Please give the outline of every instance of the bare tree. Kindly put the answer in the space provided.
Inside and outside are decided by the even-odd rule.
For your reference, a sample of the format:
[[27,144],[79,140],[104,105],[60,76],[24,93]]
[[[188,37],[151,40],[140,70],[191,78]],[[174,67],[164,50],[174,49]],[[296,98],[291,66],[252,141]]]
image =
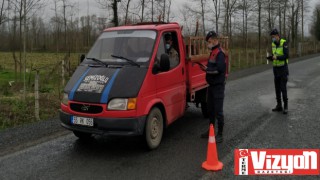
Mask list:
[[231,35],[232,37],[232,16],[236,10],[237,0],[226,0],[222,2],[224,3],[223,4],[225,9],[224,16],[225,14],[224,27],[225,28],[223,28],[226,35],[230,37],[230,40],[232,40]]
[[111,8],[113,12],[113,17],[111,21],[112,22],[114,26],[118,26],[119,25],[118,12],[118,5],[117,3],[121,1],[119,0],[96,0],[97,3],[101,5],[103,9],[107,9]]
[[291,44],[293,47],[297,47],[297,40],[298,28],[299,16],[300,4],[298,0],[292,0],[290,1],[291,13],[290,22],[291,22],[290,26]]
[[152,15],[151,19],[153,23],[154,21],[154,0],[151,0],[151,17]]
[[319,42],[320,40],[320,4],[318,3],[315,8],[313,12],[312,21],[312,26],[310,32]]
[[301,41],[304,41],[304,28],[305,26],[304,21],[305,17],[304,12],[307,11],[308,11],[309,7],[309,2],[311,1],[307,0],[302,0],[301,3]]
[[170,22],[170,16],[171,8],[172,0],[168,0],[168,4],[167,17],[167,22]]
[[219,21],[221,9],[221,0],[213,0],[214,8],[215,20],[215,24],[216,32],[219,33]]
[[127,0],[125,12],[125,24],[129,23],[128,22],[128,18],[129,8],[131,0]]
[[1,25],[1,24],[5,23],[8,19],[5,14],[7,13],[5,12],[9,10],[7,9],[9,8],[5,9],[5,4],[7,3],[8,8],[9,6],[9,1],[7,0],[1,0],[0,3],[1,3],[0,6],[0,27]]
[[145,4],[145,0],[141,0],[141,9],[142,7],[141,16],[141,22],[145,21],[144,20],[144,12]]
[[301,41],[304,41],[304,1],[302,0],[301,3]]
[[285,38],[286,36],[286,31],[287,33],[286,28],[286,15],[288,14],[286,14],[288,6],[288,0],[284,0],[283,15],[283,26],[282,30],[283,28],[283,33],[282,33]]
[[54,23],[55,42],[56,44],[56,53],[60,52],[59,51],[59,42],[60,38],[61,24],[60,19],[58,15],[58,2],[61,0],[53,0],[54,6],[54,15],[53,19],[50,20]]
[[239,6],[239,7],[242,11],[243,23],[242,29],[243,33],[243,40],[245,47],[245,51],[247,54],[248,42],[248,18],[250,14],[253,10],[255,7],[253,6],[253,2],[249,0],[242,0],[242,2]]
[[200,0],[201,6],[201,12],[202,22],[203,34],[205,37],[206,32],[205,27],[205,6],[206,0]]
[[258,26],[258,43],[259,55],[261,52],[261,25],[262,21],[261,23],[262,16],[261,18],[262,10],[262,0],[257,0],[257,4],[258,18],[258,24],[257,22]]

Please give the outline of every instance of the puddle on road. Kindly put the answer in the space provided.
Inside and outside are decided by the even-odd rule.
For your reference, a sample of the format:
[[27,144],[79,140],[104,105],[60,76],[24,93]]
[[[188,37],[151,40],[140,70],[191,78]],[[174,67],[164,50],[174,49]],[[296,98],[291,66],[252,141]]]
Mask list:
[[275,95],[273,92],[272,94],[262,95],[258,97],[260,98],[258,98],[260,103],[263,107],[270,108],[274,106],[276,102]]
[[[288,88],[288,94],[290,109],[295,109],[297,105],[297,104],[295,101],[299,99],[303,99],[304,94],[303,93],[302,89],[296,88]],[[272,93],[263,95],[262,95],[258,97],[260,104],[264,107],[268,108],[272,108],[276,105],[276,101],[275,92]],[[295,84],[293,83],[290,85],[295,86]]]
[[293,82],[288,82],[287,85],[288,88],[292,88],[296,87],[296,84]]

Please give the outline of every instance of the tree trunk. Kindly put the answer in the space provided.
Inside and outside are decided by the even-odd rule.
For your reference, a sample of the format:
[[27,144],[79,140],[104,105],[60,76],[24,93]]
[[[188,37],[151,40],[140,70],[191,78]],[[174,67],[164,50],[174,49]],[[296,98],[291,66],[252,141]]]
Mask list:
[[24,13],[24,26],[23,30],[24,28],[23,35],[23,48],[24,64],[23,62],[24,66],[24,78],[23,82],[24,86],[24,100],[26,100],[26,38],[27,32],[26,34],[27,28],[27,24],[26,26],[27,20],[26,22],[27,16],[26,6],[27,0],[24,0],[24,7],[23,5]]
[[171,6],[172,0],[169,0],[168,10],[167,15],[167,22],[169,23],[170,22],[170,18]]
[[165,19],[166,5],[166,0],[162,0],[164,1],[163,8],[163,14],[162,12],[163,15],[162,20],[164,23]]
[[294,24],[295,14],[294,7],[294,3],[292,6],[292,10],[291,25],[291,39],[293,47],[295,47],[295,33],[294,26],[295,28]]
[[283,17],[283,36],[286,37],[287,37],[286,32],[286,16],[287,4],[287,0],[285,0],[284,6],[283,10],[284,8]]
[[141,3],[142,9],[141,22],[145,21],[144,20],[144,10],[145,4],[145,0],[142,0],[142,5]]
[[279,10],[278,8],[279,18],[279,32],[281,36],[282,34],[282,28],[281,15],[281,6],[279,3]]
[[113,18],[112,23],[114,23],[114,26],[118,26],[119,25],[118,18],[118,13],[117,0],[113,0],[112,6],[113,12]]
[[21,0],[20,5],[19,16],[20,14],[19,21],[19,43],[20,41],[19,46],[19,74],[20,72],[19,77],[21,81],[22,79],[22,52],[23,44],[20,42],[23,42],[22,37],[22,31],[23,25],[22,27],[23,15],[23,2],[25,1]]
[[204,0],[201,0],[201,9],[202,23],[203,33],[204,37],[206,33],[205,26],[205,19],[204,4]]
[[[128,20],[128,14],[130,3],[131,0],[128,0],[126,7],[125,20],[125,26],[127,24]],[[153,11],[152,13],[152,22],[153,20]],[[153,5],[153,0],[152,1],[152,7]]]
[[301,41],[304,41],[304,4],[303,0],[301,2],[301,34],[302,32],[301,37]]
[[261,52],[261,13],[262,5],[261,0],[259,0],[258,3],[258,41],[259,41],[258,45],[259,51],[259,55]]
[[4,21],[4,16],[3,18],[4,14],[3,16],[4,12],[4,6],[5,0],[3,0],[1,5],[0,14],[0,27],[1,25]]
[[[152,4],[151,10],[152,22],[154,22],[154,0],[151,0],[151,4]],[[127,0],[129,1],[131,0]]]

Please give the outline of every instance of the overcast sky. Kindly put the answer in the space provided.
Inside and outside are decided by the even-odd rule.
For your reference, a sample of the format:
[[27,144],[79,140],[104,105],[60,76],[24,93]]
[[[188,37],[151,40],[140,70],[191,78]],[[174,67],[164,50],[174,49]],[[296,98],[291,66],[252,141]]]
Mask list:
[[[100,5],[95,1],[97,0],[71,0],[69,1],[73,2],[79,6],[79,12],[78,16],[86,15],[89,9],[89,14],[95,14],[98,16],[106,17],[106,10],[101,9],[101,5]],[[312,13],[314,8],[316,4],[320,2],[319,0],[310,0],[310,5],[309,3],[310,8],[308,12],[305,16],[305,35],[309,35],[309,26]],[[187,3],[194,2],[194,0],[172,0],[171,10],[172,14],[177,14],[175,15],[176,17],[179,13],[179,9],[183,4]],[[44,16],[47,18],[51,16],[53,16],[53,5],[52,0],[50,0],[51,4],[48,4],[44,11]],[[179,21],[179,18],[174,18],[173,21]],[[89,6],[88,8],[88,4],[89,2]]]

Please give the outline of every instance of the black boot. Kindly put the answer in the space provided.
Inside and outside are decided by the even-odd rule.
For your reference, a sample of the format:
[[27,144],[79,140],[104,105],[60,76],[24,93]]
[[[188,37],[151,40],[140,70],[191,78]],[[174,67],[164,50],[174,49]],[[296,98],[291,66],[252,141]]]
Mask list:
[[209,136],[209,128],[207,131],[201,134],[201,138],[208,138]]
[[274,112],[279,112],[283,111],[281,100],[279,101],[278,99],[276,107],[271,110]]
[[218,125],[218,132],[216,136],[215,135],[216,141],[216,143],[220,143],[223,142],[223,125]]
[[288,102],[286,102],[288,101],[284,102],[284,105],[283,114],[288,114]]

